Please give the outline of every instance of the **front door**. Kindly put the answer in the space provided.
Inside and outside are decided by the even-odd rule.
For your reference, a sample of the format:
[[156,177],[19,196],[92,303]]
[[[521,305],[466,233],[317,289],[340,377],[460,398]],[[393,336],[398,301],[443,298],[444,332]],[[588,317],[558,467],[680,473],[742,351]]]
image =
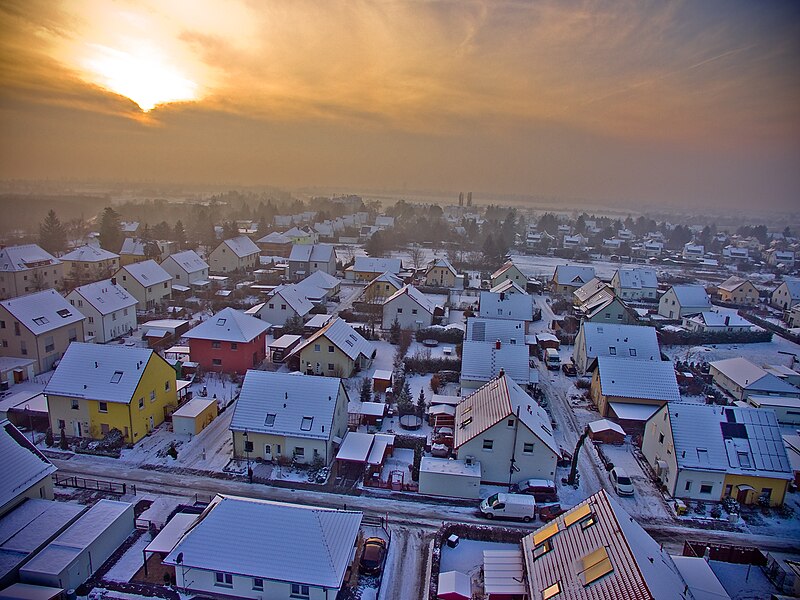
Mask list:
[[151,432],[154,428],[154,418],[151,414],[149,418],[149,429]]
[[271,445],[269,444],[265,444],[264,450],[264,454],[265,460],[270,461],[272,460],[272,456]]
[[81,437],[81,425],[79,421],[73,421],[73,428],[74,436],[77,437]]

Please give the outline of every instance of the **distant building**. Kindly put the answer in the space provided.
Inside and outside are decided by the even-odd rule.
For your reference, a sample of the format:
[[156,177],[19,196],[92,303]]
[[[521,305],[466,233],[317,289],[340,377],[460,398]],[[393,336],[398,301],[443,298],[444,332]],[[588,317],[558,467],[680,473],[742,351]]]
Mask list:
[[314,305],[297,285],[282,285],[275,289],[265,302],[256,305],[247,310],[245,313],[275,326],[284,326],[288,320],[298,317],[306,321]]
[[291,355],[299,359],[299,370],[309,375],[322,375],[346,378],[352,376],[354,372],[368,368],[377,352],[375,345],[365,339],[341,318],[335,318],[312,335],[294,350]]
[[490,278],[491,286],[494,287],[507,280],[513,281],[525,291],[527,279],[517,266],[511,261],[507,261],[504,265],[493,273]]
[[96,246],[86,245],[75,249],[61,257],[64,278],[76,283],[95,281],[108,278],[116,272],[120,265],[120,256]]
[[208,279],[209,273],[209,266],[194,250],[185,250],[171,255],[162,261],[161,266],[164,270],[172,276],[173,284],[190,287],[195,286],[205,286],[210,283]]
[[425,275],[425,285],[431,287],[454,288],[458,275],[455,268],[447,259],[439,258],[429,262],[426,268]]
[[625,300],[656,300],[657,296],[658,283],[656,271],[653,267],[633,267],[618,269],[612,279],[611,283],[617,296]]
[[292,248],[288,261],[288,269],[287,276],[290,281],[298,281],[313,273],[320,271],[332,276],[336,274],[336,257],[333,245],[327,244],[295,244]]
[[739,332],[752,330],[752,324],[742,317],[737,314],[724,314],[714,311],[705,311],[701,313],[683,318],[683,326],[691,331],[704,332]]
[[61,261],[35,244],[11,246],[0,249],[0,299],[11,298],[47,289],[61,287],[63,276],[63,265]]
[[402,263],[400,259],[384,258],[376,258],[357,256],[353,265],[349,267],[345,270],[345,278],[349,280],[364,282],[368,282],[380,275],[387,272],[396,275],[398,275],[402,269]]
[[772,291],[770,304],[774,307],[779,308],[784,310],[788,310],[800,303],[800,279],[792,278],[788,278]]
[[386,272],[371,280],[364,289],[361,296],[364,302],[372,304],[382,304],[385,299],[391,297],[405,285],[402,279],[393,273]]
[[217,273],[248,272],[256,269],[259,262],[259,248],[248,236],[239,236],[238,237],[222,241],[209,255],[210,272]]
[[749,280],[735,276],[731,276],[717,286],[718,294],[722,302],[741,305],[754,305],[758,303],[759,299],[759,292]]
[[680,319],[685,316],[699,313],[710,310],[712,305],[709,297],[702,285],[674,285],[660,298],[659,305],[658,314],[669,319]]
[[598,356],[615,356],[628,358],[634,360],[642,360],[661,361],[660,350],[655,328],[651,327],[583,322],[576,337],[573,356],[576,367],[580,373],[586,373]]
[[292,239],[279,232],[272,232],[255,241],[262,254],[272,256],[278,256],[288,258],[291,252],[293,245]]
[[406,285],[384,301],[383,305],[382,326],[384,330],[389,330],[396,319],[402,329],[417,329],[428,327],[432,324],[437,307],[432,301],[415,287],[410,285]]
[[594,267],[589,266],[567,265],[557,265],[550,283],[551,290],[555,293],[571,295],[576,290],[595,278],[595,272]]
[[154,260],[147,260],[121,267],[114,276],[115,281],[128,291],[131,295],[137,299],[137,309],[141,311],[158,309],[167,306],[172,296],[172,276]]

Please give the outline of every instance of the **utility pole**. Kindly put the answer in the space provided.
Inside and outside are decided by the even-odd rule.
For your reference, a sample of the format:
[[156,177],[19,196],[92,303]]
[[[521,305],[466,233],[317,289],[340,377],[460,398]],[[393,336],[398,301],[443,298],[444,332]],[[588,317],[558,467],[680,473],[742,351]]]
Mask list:
[[519,420],[520,410],[521,406],[517,406],[516,417],[514,425],[514,438],[512,447],[512,451],[510,461],[508,486],[510,491],[512,483],[513,474],[521,470],[516,465],[515,455],[517,438]]

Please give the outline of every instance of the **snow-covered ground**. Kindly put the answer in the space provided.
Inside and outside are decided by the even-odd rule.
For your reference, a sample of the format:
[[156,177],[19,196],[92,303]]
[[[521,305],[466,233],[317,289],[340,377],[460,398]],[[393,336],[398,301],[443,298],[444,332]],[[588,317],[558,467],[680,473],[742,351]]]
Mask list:
[[766,576],[760,567],[751,565],[730,563],[714,560],[710,560],[709,565],[729,595],[732,600],[769,599],[773,593],[777,593],[776,589]]
[[104,579],[111,581],[125,583],[129,582],[137,572],[144,564],[143,556],[142,552],[151,540],[149,533],[145,531],[119,559],[106,574]]
[[445,544],[441,547],[440,572],[457,571],[467,574],[473,582],[473,590],[477,582],[480,590],[483,584],[482,580],[483,554],[485,550],[520,550],[519,544],[493,542],[461,539],[455,548],[451,548]]

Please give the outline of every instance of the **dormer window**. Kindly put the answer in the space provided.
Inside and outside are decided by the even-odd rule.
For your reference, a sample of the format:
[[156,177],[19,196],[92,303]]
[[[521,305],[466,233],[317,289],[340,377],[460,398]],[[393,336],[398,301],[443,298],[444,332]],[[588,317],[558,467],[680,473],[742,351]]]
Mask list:
[[72,313],[67,309],[62,309],[57,311],[57,313],[60,317],[65,318],[72,316]]
[[300,428],[303,431],[310,431],[312,427],[313,421],[313,417],[303,417]]
[[266,415],[265,422],[265,426],[271,427],[274,426],[275,418],[276,418],[276,414],[272,413],[270,413]]
[[111,378],[110,383],[114,384],[118,384],[120,381],[123,374],[123,372],[121,371],[115,371]]

